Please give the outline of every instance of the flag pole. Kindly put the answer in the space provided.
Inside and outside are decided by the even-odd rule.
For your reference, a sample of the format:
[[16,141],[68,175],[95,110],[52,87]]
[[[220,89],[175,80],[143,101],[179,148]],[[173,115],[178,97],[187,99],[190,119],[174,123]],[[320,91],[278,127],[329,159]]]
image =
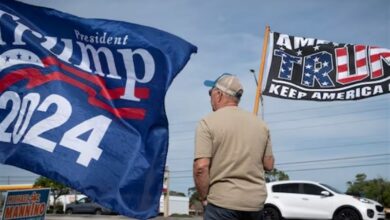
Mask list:
[[262,85],[264,70],[265,63],[266,57],[267,48],[268,44],[268,40],[270,31],[270,26],[267,25],[265,31],[263,44],[263,48],[260,66],[258,78],[259,81],[258,82],[256,93],[256,97],[255,102],[253,113],[256,115],[258,115],[259,103],[261,95]]

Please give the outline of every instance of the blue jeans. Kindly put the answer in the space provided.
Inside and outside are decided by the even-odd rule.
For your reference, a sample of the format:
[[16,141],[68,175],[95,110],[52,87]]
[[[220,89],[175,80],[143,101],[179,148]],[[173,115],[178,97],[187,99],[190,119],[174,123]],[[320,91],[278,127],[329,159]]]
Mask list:
[[205,208],[204,219],[205,220],[263,220],[263,210],[250,212],[252,211],[242,211],[227,209],[220,207],[214,205],[210,203],[209,202]]

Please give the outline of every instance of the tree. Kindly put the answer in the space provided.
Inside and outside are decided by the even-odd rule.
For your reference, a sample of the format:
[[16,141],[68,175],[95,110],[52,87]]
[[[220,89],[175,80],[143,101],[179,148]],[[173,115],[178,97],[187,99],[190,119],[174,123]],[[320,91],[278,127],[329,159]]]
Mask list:
[[189,200],[190,206],[191,208],[195,210],[195,214],[197,215],[202,212],[203,212],[203,206],[200,200],[199,199],[199,194],[196,189],[196,187],[192,187],[188,189],[188,194],[190,198]]
[[271,182],[285,180],[289,180],[289,176],[287,174],[280,170],[277,170],[276,168],[271,171],[267,171],[265,172],[265,176],[266,182]]
[[348,181],[347,184],[349,187],[347,191],[347,194],[360,197],[365,196],[363,195],[362,194],[362,190],[364,187],[365,182],[367,177],[366,174],[364,174],[360,173],[355,176],[355,180],[354,182]]
[[185,193],[181,192],[173,191],[169,191],[170,196],[174,196],[185,197],[186,196]]
[[360,196],[375,200],[382,204],[386,207],[390,207],[390,181],[388,181],[382,178],[378,178],[370,180],[366,180],[367,176],[368,175],[360,173],[355,176],[355,181],[352,182],[350,181],[347,182],[348,186],[347,193],[348,194],[356,196]]
[[199,201],[199,195],[196,189],[196,187],[190,187],[192,188],[188,188],[188,195],[190,198],[190,205],[194,204],[195,202]]
[[51,188],[51,190],[53,197],[53,213],[56,213],[57,209],[56,208],[56,200],[62,195],[68,194],[70,190],[70,188],[60,183],[54,181],[48,178],[42,176],[37,178],[34,184],[34,187],[44,187]]

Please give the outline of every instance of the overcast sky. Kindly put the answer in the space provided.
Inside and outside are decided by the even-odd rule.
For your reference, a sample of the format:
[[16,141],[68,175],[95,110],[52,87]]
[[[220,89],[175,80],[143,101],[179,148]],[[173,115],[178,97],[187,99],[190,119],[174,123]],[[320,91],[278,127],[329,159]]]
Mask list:
[[[298,36],[317,38],[342,43],[374,45],[390,49],[390,0],[332,0],[324,1],[302,0],[247,0],[243,1],[223,0],[194,1],[186,0],[163,0],[158,1],[146,0],[139,1],[127,0],[22,0],[31,4],[53,8],[82,17],[120,20],[149,26],[166,31],[181,37],[198,47],[198,53],[194,55],[184,69],[173,82],[166,98],[166,108],[170,125],[170,142],[167,164],[171,173],[171,190],[185,192],[194,185],[192,180],[193,144],[194,131],[197,121],[210,112],[208,90],[202,84],[204,79],[214,79],[224,72],[234,73],[240,78],[245,89],[241,107],[249,111],[253,109],[256,85],[250,69],[259,70],[264,31],[266,24],[270,25],[272,31]],[[380,177],[390,180],[390,96],[388,94],[359,101],[322,103],[303,101],[289,101],[264,96],[264,118],[270,127],[276,160],[276,168],[285,171],[293,179],[312,180],[326,183],[346,191],[346,182],[354,180],[355,174],[366,173],[370,179]],[[33,179],[31,173],[9,166],[0,166],[0,184],[15,183],[27,183]]]

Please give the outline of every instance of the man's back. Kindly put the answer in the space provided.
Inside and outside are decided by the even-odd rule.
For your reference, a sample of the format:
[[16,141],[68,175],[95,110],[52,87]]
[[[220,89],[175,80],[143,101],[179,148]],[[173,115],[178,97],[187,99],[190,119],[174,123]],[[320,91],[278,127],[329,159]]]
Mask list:
[[218,206],[235,210],[250,211],[257,211],[261,209],[266,198],[266,193],[262,160],[264,155],[272,155],[272,149],[268,129],[264,123],[251,113],[244,111],[238,107],[234,106],[229,106],[220,109],[206,116],[199,124],[197,131],[196,145],[201,146],[196,153],[196,157],[211,157],[210,178],[210,184],[209,193],[207,198],[209,202]]

